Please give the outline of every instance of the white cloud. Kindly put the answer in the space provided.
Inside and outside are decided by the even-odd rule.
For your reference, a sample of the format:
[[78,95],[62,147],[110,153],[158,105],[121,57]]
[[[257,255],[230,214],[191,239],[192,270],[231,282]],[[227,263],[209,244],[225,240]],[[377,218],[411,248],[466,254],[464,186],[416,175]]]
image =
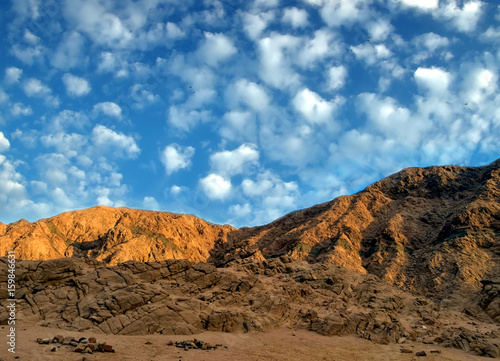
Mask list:
[[0,152],[3,152],[9,149],[10,145],[10,143],[8,139],[4,136],[3,132],[0,131]]
[[267,12],[263,13],[253,14],[249,13],[245,13],[242,15],[243,23],[244,24],[243,28],[248,37],[253,40],[257,40],[261,35],[263,31],[267,28],[274,18],[274,12]]
[[441,36],[432,32],[424,34],[423,34],[416,37],[414,40],[417,44],[423,46],[428,50],[432,52],[436,51],[436,49],[443,47],[447,47],[450,43],[449,39]]
[[492,69],[487,69],[477,65],[467,70],[462,86],[463,87],[466,100],[472,103],[471,105],[477,105],[481,104],[483,108],[486,98],[495,94],[496,94],[498,87],[497,83],[498,81],[498,74]]
[[181,193],[182,192],[182,188],[176,185],[173,185],[169,190],[171,194],[175,196]]
[[230,195],[232,187],[231,181],[218,174],[212,173],[205,177],[200,180],[200,185],[202,189],[208,198],[214,200],[222,200],[226,198]]
[[119,119],[120,119],[122,115],[122,111],[120,107],[120,106],[113,102],[102,102],[95,105],[94,105],[93,109],[94,113],[98,114],[101,113],[107,116],[112,117]]
[[201,61],[214,67],[218,65],[237,53],[237,50],[233,43],[231,39],[225,35],[220,33],[216,34],[208,32],[204,32],[205,39],[203,43],[198,50],[198,55]]
[[30,97],[33,96],[41,96],[50,94],[51,92],[50,88],[42,83],[39,79],[31,78],[24,82],[23,88],[26,95]]
[[342,51],[338,40],[333,32],[327,29],[321,29],[314,32],[314,37],[313,37],[304,41],[302,46],[297,52],[296,59],[296,63],[303,68],[311,68],[315,66],[317,62],[336,55],[340,55]]
[[456,29],[462,32],[470,32],[475,30],[478,22],[482,14],[482,9],[484,4],[482,1],[474,0],[468,1],[464,3],[462,8],[458,7],[456,0],[450,0],[441,10],[439,13],[439,16],[447,20],[451,20]]
[[423,119],[413,118],[409,109],[398,104],[396,100],[390,97],[383,98],[371,93],[363,93],[358,96],[358,106],[366,115],[368,119],[367,128],[370,135],[376,137],[377,133],[381,135],[385,141],[394,146],[408,147],[413,148],[418,145],[427,130],[430,129],[431,124],[428,119]]
[[306,119],[311,123],[316,124],[325,123],[332,120],[333,113],[338,105],[336,101],[327,101],[317,94],[306,88],[304,88],[298,92],[292,101],[295,109]]
[[341,88],[344,86],[346,77],[347,77],[347,69],[342,65],[338,66],[334,66],[329,69],[328,74],[328,89],[332,90],[336,90]]
[[220,132],[221,136],[227,139],[235,141],[255,141],[257,134],[257,126],[255,116],[253,113],[249,112],[234,111],[230,111],[224,115],[224,126],[220,127]]
[[63,154],[69,158],[75,157],[82,153],[82,149],[87,143],[87,137],[81,134],[73,133],[69,134],[61,132],[56,133],[52,133],[41,137],[40,139],[42,144],[47,147],[54,147],[58,152]]
[[390,35],[393,30],[392,26],[388,20],[381,18],[374,20],[369,22],[366,26],[369,34],[372,41],[384,41]]
[[5,70],[5,83],[9,85],[11,84],[18,83],[23,71],[24,70],[14,67],[10,67]]
[[39,60],[43,57],[45,52],[45,48],[40,45],[24,47],[18,44],[12,45],[11,51],[14,56],[24,63],[30,65],[34,64],[35,60]]
[[167,22],[165,26],[166,28],[166,35],[167,39],[177,40],[186,36],[185,32],[174,23],[168,22]]
[[143,207],[147,210],[159,210],[160,208],[158,203],[155,198],[150,196],[146,196],[143,200]]
[[371,11],[369,7],[373,0],[328,0],[323,2],[324,4],[320,11],[323,21],[332,27],[349,26],[355,23],[360,23],[364,22],[371,17]]
[[350,48],[353,52],[357,58],[365,61],[367,65],[374,65],[378,63],[382,60],[388,59],[392,54],[390,50],[383,44],[372,45],[370,44],[360,44],[362,45],[352,46]]
[[179,130],[184,131],[189,131],[195,128],[199,122],[210,121],[212,117],[210,111],[205,111],[189,110],[182,107],[174,106],[169,107],[168,122],[174,127]]
[[77,112],[69,110],[63,110],[56,115],[52,120],[50,124],[52,132],[60,131],[72,127],[78,129],[82,129],[89,124],[89,119],[85,114],[81,112]]
[[259,157],[259,152],[254,144],[244,144],[232,151],[227,151],[227,150],[215,153],[210,156],[210,162],[216,173],[229,177],[243,172],[245,168],[248,164],[257,164]]
[[130,96],[133,101],[133,105],[135,108],[142,109],[146,107],[159,101],[160,99],[159,95],[154,94],[146,89],[144,87],[142,84],[134,84],[130,89]]
[[114,48],[124,48],[130,46],[133,42],[134,34],[117,15],[109,11],[97,1],[75,0],[66,4],[64,10],[66,19],[77,31],[85,33],[96,44]]
[[260,71],[260,76],[263,81],[277,88],[284,88],[296,85],[300,82],[299,75],[291,69],[291,58],[300,42],[299,38],[289,35],[272,34],[271,36],[258,41],[261,68]]
[[40,40],[40,38],[32,33],[29,29],[25,29],[24,35],[23,37],[25,41],[31,44],[37,44]]
[[251,108],[256,111],[262,111],[266,110],[268,106],[270,101],[269,96],[267,92],[263,86],[259,85],[254,82],[251,82],[245,79],[240,79],[233,86],[228,89],[228,97],[236,103],[243,103]]
[[113,149],[112,154],[123,157],[132,158],[132,159],[137,158],[140,152],[140,149],[137,145],[133,137],[122,134],[124,133],[116,132],[102,125],[96,125],[92,132],[92,139],[95,145],[101,148],[106,149]]
[[308,15],[307,11],[303,9],[299,9],[295,7],[292,7],[284,9],[284,13],[282,19],[283,22],[288,23],[294,28],[299,28],[304,27],[308,25]]
[[85,46],[84,37],[80,33],[76,32],[71,32],[69,33],[65,33],[61,41],[51,59],[51,64],[55,67],[62,70],[68,70],[77,66],[81,64],[85,59],[83,52],[84,44]]
[[450,85],[452,80],[451,74],[447,72],[443,69],[434,67],[430,68],[422,68],[420,67],[415,71],[414,76],[418,86],[428,92],[432,95],[442,96],[447,94]]
[[50,88],[39,80],[34,78],[30,78],[24,82],[23,87],[25,94],[29,97],[33,96],[43,98],[47,106],[55,108],[59,108],[59,100],[57,96],[53,96]]
[[183,148],[177,144],[172,144],[165,147],[163,151],[161,152],[160,159],[164,166],[166,171],[167,175],[169,175],[179,170],[189,167],[191,164],[191,159],[195,152],[194,148],[189,146]]
[[17,116],[21,115],[26,116],[32,114],[33,112],[30,106],[23,106],[23,104],[21,103],[17,103],[13,104],[11,109],[11,113],[13,116]]
[[83,78],[75,76],[69,73],[63,75],[62,79],[65,85],[67,93],[71,96],[80,97],[88,94],[92,90],[87,80]]
[[437,9],[439,4],[439,0],[395,0],[398,1],[408,7],[414,7],[424,11],[428,11]]
[[252,212],[252,208],[250,204],[248,203],[244,203],[246,204],[236,204],[230,207],[229,210],[230,213],[235,215],[238,218],[243,218],[249,216]]

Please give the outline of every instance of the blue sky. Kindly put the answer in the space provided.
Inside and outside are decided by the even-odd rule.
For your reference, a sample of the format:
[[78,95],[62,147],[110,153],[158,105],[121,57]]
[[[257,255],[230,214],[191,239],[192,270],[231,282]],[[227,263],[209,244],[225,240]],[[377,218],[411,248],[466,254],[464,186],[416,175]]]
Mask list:
[[496,160],[500,153],[500,97],[498,93],[500,54],[500,5],[478,0],[256,0],[250,1],[132,0],[17,0],[0,4],[1,53],[0,66],[0,222],[7,223],[24,218],[32,221],[68,210],[87,208],[98,204],[193,214],[213,222],[248,226],[266,223],[292,211],[359,191],[374,181],[407,167],[451,164],[477,166]]

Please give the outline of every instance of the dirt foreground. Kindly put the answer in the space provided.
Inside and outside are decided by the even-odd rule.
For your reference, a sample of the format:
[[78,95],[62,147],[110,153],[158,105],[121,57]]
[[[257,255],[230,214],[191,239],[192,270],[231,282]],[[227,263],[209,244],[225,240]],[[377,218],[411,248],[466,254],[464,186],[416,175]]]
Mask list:
[[[0,361],[21,360],[31,361],[46,360],[77,361],[109,360],[114,361],[162,361],[170,360],[193,361],[243,360],[261,361],[294,360],[298,361],[319,360],[337,361],[366,360],[380,361],[401,360],[445,360],[462,361],[485,360],[485,358],[472,355],[456,349],[444,348],[437,345],[430,345],[409,342],[402,345],[397,344],[381,345],[353,336],[332,337],[322,336],[310,331],[281,329],[265,332],[235,333],[207,332],[192,336],[172,335],[118,336],[88,331],[81,332],[63,331],[55,328],[43,327],[33,324],[23,324],[16,330],[16,354],[9,353],[5,341],[0,349]],[[37,338],[51,338],[56,335],[79,337],[96,337],[99,342],[106,342],[114,347],[115,353],[105,353],[83,354],[73,352],[74,347],[58,344],[40,345],[36,342]],[[170,341],[180,341],[191,340],[194,338],[215,345],[223,345],[214,350],[188,350],[166,345]],[[401,353],[400,348],[412,349],[413,353]],[[418,351],[426,351],[426,357],[415,356]],[[1,333],[7,335],[7,326],[0,326]],[[57,351],[50,352],[55,346]],[[436,353],[430,351],[441,351]]]

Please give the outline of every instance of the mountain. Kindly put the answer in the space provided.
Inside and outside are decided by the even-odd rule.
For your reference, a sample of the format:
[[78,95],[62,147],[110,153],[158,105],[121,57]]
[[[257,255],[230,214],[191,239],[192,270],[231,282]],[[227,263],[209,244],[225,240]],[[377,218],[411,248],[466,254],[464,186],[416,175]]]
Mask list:
[[458,293],[480,290],[481,280],[500,278],[500,159],[482,167],[443,166],[422,168],[409,168],[376,182],[360,192],[292,213],[264,226],[237,229],[230,226],[214,225],[193,216],[101,206],[85,210],[64,213],[54,217],[31,223],[24,220],[0,227],[0,255],[15,248],[18,258],[29,260],[80,257],[101,260],[111,266],[128,260],[143,261],[155,261],[184,258],[196,262],[209,262],[221,266],[245,258],[263,260],[285,255],[297,260],[338,265],[363,274],[373,274],[404,290],[423,293],[439,300],[446,299],[459,306]]
[[437,298],[450,297],[453,292],[475,291],[481,288],[481,279],[500,276],[500,159],[488,165],[481,167],[444,166],[423,168],[408,168],[371,185],[357,194],[339,197],[331,201],[289,214],[269,224],[260,227],[244,228],[229,234],[228,241],[212,250],[210,261],[220,265],[235,259],[248,257],[265,258],[287,255],[314,263],[320,262],[337,264],[358,272],[374,274],[405,290],[422,292]]
[[195,262],[207,261],[210,251],[216,242],[223,242],[228,232],[236,230],[232,227],[215,225],[193,216],[159,212],[97,206],[89,209],[68,212],[32,223],[23,220],[7,225],[4,229],[0,228],[0,254],[5,256],[7,251],[15,249],[17,259],[36,260],[45,260],[66,257],[89,258],[104,261],[111,266],[128,260],[145,261],[158,261],[168,259],[189,259]]

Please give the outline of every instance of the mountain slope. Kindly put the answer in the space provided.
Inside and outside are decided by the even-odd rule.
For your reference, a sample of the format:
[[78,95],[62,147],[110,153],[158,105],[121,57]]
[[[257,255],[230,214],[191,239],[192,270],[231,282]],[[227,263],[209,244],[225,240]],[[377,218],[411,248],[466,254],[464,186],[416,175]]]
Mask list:
[[210,224],[193,216],[119,208],[99,207],[67,213],[32,223],[23,220],[7,225],[0,225],[0,255],[5,255],[8,250],[15,249],[18,258],[35,260],[68,257],[81,257],[102,260],[111,266],[127,260],[146,261],[185,258],[195,262],[206,261],[222,266],[234,260],[248,258],[259,260],[286,255],[295,259],[339,265],[362,274],[374,274],[403,289],[424,293],[436,299],[448,298],[456,304],[460,304],[454,297],[461,292],[477,291],[482,287],[480,280],[500,278],[500,159],[489,165],[481,167],[446,166],[422,168],[409,168],[376,182],[357,194],[339,197],[331,201],[289,214],[267,225],[241,229]]
[[112,265],[129,260],[146,261],[186,258],[196,262],[205,261],[216,241],[222,242],[228,232],[234,230],[234,227],[214,225],[193,216],[172,214],[165,212],[143,211],[124,208],[114,208],[99,206],[90,209],[68,212],[32,223],[22,220],[8,225],[0,236],[0,254],[5,255],[8,250],[15,249],[18,259],[42,260],[66,257],[82,257],[102,260]]
[[251,257],[264,258],[286,255],[312,262],[323,262],[337,264],[358,272],[375,274],[404,289],[432,293],[437,297],[449,295],[453,290],[476,290],[482,285],[478,282],[485,277],[499,277],[500,270],[500,160],[486,166],[477,168],[450,166],[406,169],[382,180],[351,196],[343,196],[322,204],[290,214],[265,226],[241,229],[230,233],[228,242],[212,251],[211,261],[217,264],[223,264],[233,259]]

